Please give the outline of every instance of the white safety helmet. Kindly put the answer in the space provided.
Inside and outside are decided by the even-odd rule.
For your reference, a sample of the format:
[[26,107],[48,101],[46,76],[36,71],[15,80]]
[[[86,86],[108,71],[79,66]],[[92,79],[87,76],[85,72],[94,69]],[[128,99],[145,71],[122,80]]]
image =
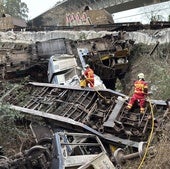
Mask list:
[[84,66],[85,68],[89,67],[89,64],[87,64]]
[[143,73],[139,73],[138,76],[139,79],[144,79],[144,74]]

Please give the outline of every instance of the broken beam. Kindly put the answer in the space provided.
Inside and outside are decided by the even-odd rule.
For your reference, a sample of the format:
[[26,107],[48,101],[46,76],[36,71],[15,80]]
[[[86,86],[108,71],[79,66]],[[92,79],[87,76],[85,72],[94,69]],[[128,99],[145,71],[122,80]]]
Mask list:
[[120,138],[115,136],[111,134],[102,134],[95,130],[82,123],[78,122],[75,121],[69,118],[56,115],[39,111],[31,109],[28,109],[26,108],[13,105],[10,105],[9,108],[14,110],[21,111],[21,112],[36,116],[43,117],[49,119],[54,120],[59,123],[63,123],[64,125],[62,126],[66,127],[67,126],[70,130],[70,126],[74,126],[74,130],[76,126],[76,128],[80,128],[85,130],[96,135],[102,139],[106,141],[108,141],[120,146],[120,144],[126,146],[135,147],[133,148],[138,148],[138,144],[140,143],[131,140],[125,139]]

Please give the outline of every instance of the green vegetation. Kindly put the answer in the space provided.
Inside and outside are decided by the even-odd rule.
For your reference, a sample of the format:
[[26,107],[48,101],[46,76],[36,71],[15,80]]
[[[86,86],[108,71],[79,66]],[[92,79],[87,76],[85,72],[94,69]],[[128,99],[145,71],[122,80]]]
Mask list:
[[23,147],[23,143],[24,143],[28,140],[29,140],[28,134],[25,126],[16,125],[16,119],[21,118],[22,118],[22,115],[13,110],[9,109],[9,107],[7,106],[2,106],[1,104],[0,109],[0,144],[3,148],[5,155],[13,155],[17,152],[15,152],[16,149],[20,149],[20,151]]
[[0,14],[2,17],[2,14],[8,14],[15,17],[26,19],[28,18],[28,9],[27,5],[23,2],[20,1],[22,0],[0,0]]
[[[150,46],[142,44],[138,44],[134,46],[133,50],[129,59],[130,64],[129,70],[126,75],[127,89],[128,93],[127,94],[131,95],[134,88],[132,88],[134,80],[136,80],[138,73],[143,72],[145,75],[145,79],[149,82],[150,90],[152,93],[151,98],[155,100],[167,100],[170,96],[170,59],[170,43],[167,44],[159,45],[151,56],[149,54],[155,46]],[[170,140],[170,131],[169,133],[170,125],[169,121],[170,117],[170,112],[168,114],[159,130],[155,130],[155,133],[153,137],[151,144],[154,148],[150,153],[149,151],[142,167],[144,169],[150,169],[152,168],[157,169],[170,168],[169,156],[170,148],[169,144]],[[142,158],[138,158],[132,161],[130,160],[124,165],[123,165],[122,169],[131,169],[138,168]]]
[[167,100],[170,96],[170,89],[169,91],[170,85],[170,57],[170,44],[166,44],[160,45],[157,48],[151,56],[149,54],[151,50],[152,50],[154,46],[150,46],[142,44],[138,44],[134,46],[131,57],[130,58],[130,67],[125,79],[127,83],[127,91],[131,91],[127,94],[131,94],[134,80],[136,80],[137,76],[138,73],[143,72],[145,75],[145,80],[148,81],[150,90],[152,93],[151,99],[152,98],[156,100]]

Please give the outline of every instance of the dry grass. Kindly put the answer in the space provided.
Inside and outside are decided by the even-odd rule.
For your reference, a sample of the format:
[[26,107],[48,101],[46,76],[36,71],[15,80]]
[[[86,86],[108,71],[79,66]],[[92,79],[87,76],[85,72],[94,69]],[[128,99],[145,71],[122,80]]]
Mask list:
[[[153,54],[151,57],[149,54],[150,52],[153,47],[154,46],[147,46],[142,44],[134,47],[133,53],[131,57],[130,58],[130,62],[131,64],[126,76],[125,79],[127,83],[127,91],[131,91],[127,94],[131,95],[132,91],[133,82],[136,80],[137,76],[138,73],[143,72],[145,75],[145,80],[148,81],[150,90],[152,92],[152,96],[151,97],[157,100],[165,100],[169,98],[170,96],[170,68],[170,43],[169,45],[167,44],[159,46]],[[165,50],[165,48],[166,47],[169,49]]]
[[[153,47],[154,46],[148,46],[141,44],[140,45],[136,45],[133,51],[133,53],[130,59],[130,60],[131,65],[130,66],[129,71],[126,76],[127,88],[128,93],[127,94],[131,95],[133,90],[132,89],[133,83],[136,79],[138,73],[143,72],[145,75],[145,79],[149,82],[150,90],[153,93],[151,97],[152,98],[156,100],[165,100],[170,99],[170,48],[170,44],[160,45],[153,54],[151,57],[149,54],[150,52]],[[142,167],[142,169],[170,169],[170,117],[170,113],[162,126],[161,130],[160,130],[154,133],[154,137],[151,143],[151,146],[154,146],[154,153],[150,154],[147,154],[147,156]],[[126,163],[122,168],[125,169],[137,169],[140,164],[140,159],[136,159],[132,161],[128,160]]]

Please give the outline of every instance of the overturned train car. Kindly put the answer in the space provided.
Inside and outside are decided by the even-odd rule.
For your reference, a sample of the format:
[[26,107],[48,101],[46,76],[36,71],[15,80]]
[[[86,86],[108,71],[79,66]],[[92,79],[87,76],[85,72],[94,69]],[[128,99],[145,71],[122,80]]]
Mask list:
[[[125,108],[128,100],[127,96],[117,92],[108,89],[102,90],[88,89],[83,89],[75,87],[68,87],[45,83],[29,83],[25,85],[16,86],[4,95],[1,99],[4,107],[7,104],[9,108],[24,113],[24,119],[29,120],[31,130],[35,139],[36,145],[10,158],[3,156],[0,157],[0,167],[6,169],[6,167],[12,166],[15,169],[19,166],[23,168],[50,168],[54,169],[59,168],[66,169],[70,167],[75,168],[82,167],[86,169],[92,168],[97,169],[101,166],[104,168],[110,167],[115,168],[113,164],[119,164],[123,157],[121,156],[122,152],[120,148],[129,148],[134,151],[138,150],[136,157],[143,153],[145,140],[147,140],[151,130],[153,121],[154,119],[154,127],[159,129],[161,125],[169,110],[170,103],[168,101],[152,100],[146,103],[145,112],[141,117],[139,110],[139,106],[137,102],[128,113]],[[148,118],[152,112],[156,116],[152,120]],[[118,148],[116,152],[114,148]]]
[[[51,125],[54,126],[54,125],[66,128],[75,131],[87,131],[94,134],[98,135],[102,139],[117,144],[128,145],[133,147],[137,147],[138,142],[146,140],[151,129],[151,120],[148,118],[151,113],[151,109],[149,103],[146,104],[145,113],[141,116],[139,112],[139,107],[137,103],[134,107],[131,112],[126,112],[125,107],[127,104],[127,96],[107,89],[98,91],[91,89],[83,89],[74,87],[58,86],[53,84],[37,83],[31,83],[29,84],[15,89],[7,95],[0,99],[5,103],[10,104],[11,108],[30,114],[37,116],[43,117],[49,119]],[[155,126],[158,125],[159,121],[156,121],[156,114],[163,114],[166,109],[166,102],[162,101],[152,101],[152,106],[154,106],[155,122]],[[22,97],[19,97],[18,92],[22,93]]]

